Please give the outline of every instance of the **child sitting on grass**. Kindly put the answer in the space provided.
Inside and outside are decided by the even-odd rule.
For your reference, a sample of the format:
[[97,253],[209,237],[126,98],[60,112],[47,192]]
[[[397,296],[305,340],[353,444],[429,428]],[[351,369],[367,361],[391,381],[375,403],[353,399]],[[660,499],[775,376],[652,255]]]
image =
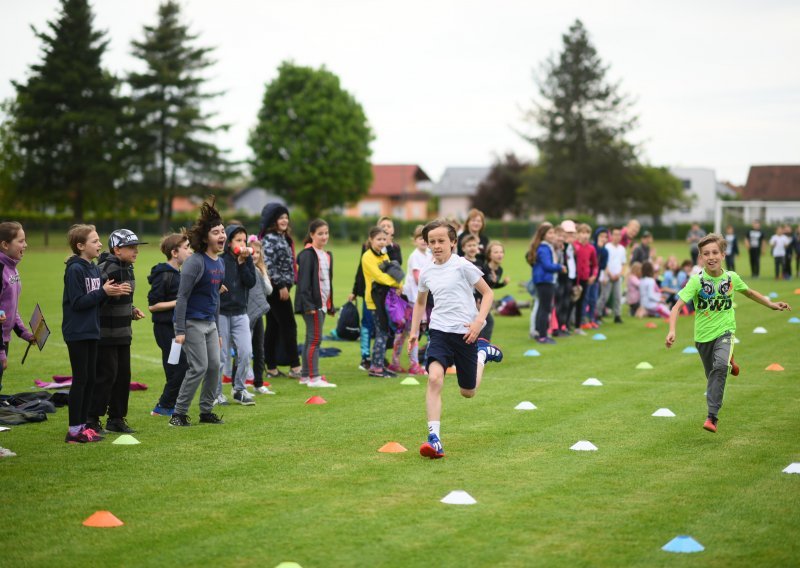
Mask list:
[[712,233],[702,238],[698,243],[699,254],[703,264],[702,272],[691,277],[679,294],[679,299],[671,311],[669,318],[669,331],[666,337],[666,347],[670,348],[675,343],[677,317],[686,302],[693,301],[696,307],[694,330],[695,344],[703,364],[707,381],[707,397],[708,415],[702,427],[711,432],[717,432],[718,414],[722,404],[726,379],[729,371],[734,376],[739,375],[739,368],[733,359],[736,325],[734,306],[735,293],[740,292],[748,298],[773,310],[791,310],[786,302],[773,302],[758,292],[749,288],[737,273],[724,271],[723,266],[727,242],[722,235]]

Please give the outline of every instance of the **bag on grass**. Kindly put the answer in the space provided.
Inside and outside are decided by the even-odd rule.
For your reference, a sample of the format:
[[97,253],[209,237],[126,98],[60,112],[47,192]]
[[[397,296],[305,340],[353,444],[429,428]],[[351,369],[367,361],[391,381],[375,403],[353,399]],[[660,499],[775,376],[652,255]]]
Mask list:
[[353,302],[346,302],[339,313],[336,329],[336,333],[339,339],[351,341],[360,339],[360,320],[357,307]]

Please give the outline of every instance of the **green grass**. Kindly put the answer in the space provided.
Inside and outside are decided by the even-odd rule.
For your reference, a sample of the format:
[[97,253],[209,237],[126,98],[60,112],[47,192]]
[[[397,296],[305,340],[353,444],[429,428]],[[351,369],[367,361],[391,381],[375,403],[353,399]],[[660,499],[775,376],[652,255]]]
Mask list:
[[[665,324],[653,330],[632,319],[603,327],[605,343],[577,336],[540,348],[542,357],[525,359],[529,310],[519,318],[497,318],[495,339],[506,351],[503,364],[488,366],[484,383],[475,400],[461,399],[453,380],[446,381],[442,433],[448,457],[435,461],[421,459],[416,451],[425,434],[424,386],[399,386],[399,380],[372,380],[356,369],[359,357],[356,343],[335,343],[344,351],[340,357],[322,360],[322,369],[339,388],[316,393],[287,380],[273,382],[277,397],[259,397],[256,407],[225,407],[225,425],[175,429],[150,414],[164,381],[149,319],[134,324],[134,379],[150,384],[150,391],[132,393],[129,419],[142,445],[65,445],[66,409],[61,409],[45,423],[15,427],[0,434],[0,443],[20,456],[0,461],[4,521],[0,536],[3,566],[172,565],[274,566],[290,559],[304,566],[788,566],[800,563],[798,540],[800,476],[780,472],[791,462],[800,461],[798,325],[788,325],[789,314],[772,312],[740,297],[737,312],[741,342],[735,350],[743,375],[730,379],[716,436],[700,429],[705,412],[704,383],[699,357],[680,353],[691,343],[691,319],[681,319],[676,348],[664,349]],[[13,340],[3,393],[30,390],[34,378],[70,373],[60,329],[64,248],[35,246],[20,265],[23,282],[22,312],[27,320],[35,302],[40,302],[54,335],[42,353],[32,352],[20,368],[21,343]],[[335,299],[341,304],[349,290],[358,250],[353,246],[336,246]],[[526,293],[515,285],[528,277],[523,242],[509,243],[506,270],[513,283],[507,290],[522,300]],[[145,305],[149,267],[159,260],[154,245],[142,247],[137,273],[136,304]],[[690,534],[707,548],[700,554],[674,556],[659,549],[678,534]],[[96,510],[109,510],[126,523],[117,529],[88,529],[80,523]],[[775,291],[791,303],[795,282],[750,281],[744,268],[744,279],[763,293]],[[479,503],[472,507],[447,506],[438,501],[456,488],[468,491]],[[376,450],[390,440],[409,448],[404,454],[380,454]],[[567,449],[578,440],[592,440],[599,452],[575,452]],[[659,244],[659,254],[686,254],[682,243]],[[303,404],[311,394],[322,394],[330,403],[318,407]],[[512,408],[522,400],[531,400],[539,409],[523,413]],[[649,416],[659,407],[668,407],[678,416],[670,419]],[[581,387],[587,377],[599,377],[604,387]],[[763,371],[772,361],[784,365],[785,373]],[[654,371],[634,371],[639,361],[650,361]],[[757,324],[769,329],[768,335],[751,334]],[[772,272],[765,256],[763,273]]]

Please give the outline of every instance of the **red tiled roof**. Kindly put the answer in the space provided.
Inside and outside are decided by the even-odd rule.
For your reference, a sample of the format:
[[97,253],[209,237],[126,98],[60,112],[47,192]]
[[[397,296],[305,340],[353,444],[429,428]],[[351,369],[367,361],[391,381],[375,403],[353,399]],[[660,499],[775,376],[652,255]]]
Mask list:
[[417,165],[373,165],[372,164],[373,181],[368,193],[369,196],[400,196],[406,193],[416,193],[416,182],[423,181],[430,181],[430,179],[424,171]]
[[800,165],[782,166],[751,166],[746,184],[743,192],[742,199],[747,200],[786,201],[800,200]]

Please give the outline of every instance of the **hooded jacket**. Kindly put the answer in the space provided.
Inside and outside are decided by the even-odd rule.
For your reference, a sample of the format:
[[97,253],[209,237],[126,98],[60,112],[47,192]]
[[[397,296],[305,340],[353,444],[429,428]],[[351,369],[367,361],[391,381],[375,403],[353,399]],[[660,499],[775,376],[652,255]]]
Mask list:
[[220,295],[220,314],[230,316],[247,314],[249,290],[256,284],[256,274],[252,256],[247,256],[242,264],[238,262],[238,255],[235,255],[231,249],[231,239],[238,233],[247,231],[240,225],[229,225],[225,230],[227,238],[224,251],[220,258],[225,264],[225,275],[223,283],[228,291]]
[[[19,261],[0,252],[0,307],[6,314],[6,319],[2,325],[2,343],[7,344],[10,340],[12,330],[24,340],[29,341],[33,338],[33,334],[26,328],[18,311],[18,303],[21,290],[20,278],[16,267]],[[0,348],[0,362],[6,359],[6,351]]]
[[99,305],[108,298],[102,287],[102,279],[100,270],[97,265],[78,256],[74,255],[67,260],[64,278],[64,289],[62,301],[62,334],[65,341],[100,340]]
[[557,274],[561,273],[563,265],[556,261],[553,247],[546,242],[541,242],[537,248],[536,259],[532,269],[532,277],[535,284],[553,284]]
[[[180,272],[167,262],[163,262],[153,266],[147,280],[151,286],[148,296],[148,305],[151,306],[163,302],[168,302],[176,300],[180,283]],[[155,312],[152,312],[151,316],[154,324],[172,324],[174,320],[174,307],[173,309]]]
[[608,260],[608,251],[603,247],[598,246],[598,239],[600,234],[608,231],[607,227],[598,227],[595,231],[593,237],[593,242],[597,253],[598,267],[598,274],[603,272],[607,268]]
[[333,263],[332,254],[327,251],[322,251],[328,255],[329,269],[330,292],[325,306],[322,305],[320,282],[320,267],[319,258],[312,245],[308,244],[304,250],[299,253],[297,258],[298,266],[298,281],[294,307],[296,313],[300,314],[321,309],[329,313],[333,312]]
[[100,345],[130,345],[132,340],[133,298],[135,290],[135,278],[132,264],[123,262],[117,257],[110,253],[103,253],[99,259],[98,266],[103,282],[112,279],[117,284],[128,282],[131,287],[131,295],[108,297],[100,306],[99,312],[100,322]]

